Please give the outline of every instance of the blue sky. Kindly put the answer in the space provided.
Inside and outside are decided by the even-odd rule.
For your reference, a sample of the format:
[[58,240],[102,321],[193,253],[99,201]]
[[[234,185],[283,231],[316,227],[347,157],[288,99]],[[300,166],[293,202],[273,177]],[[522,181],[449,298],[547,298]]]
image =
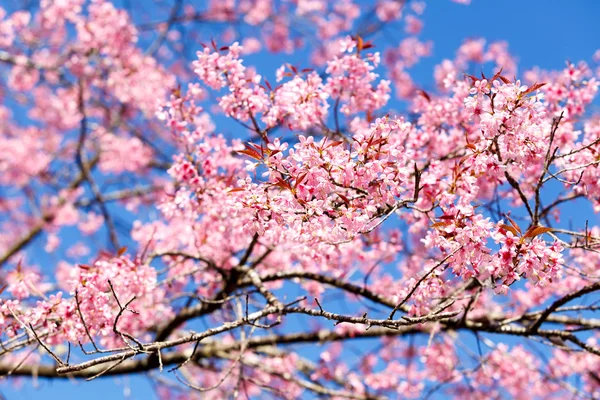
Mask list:
[[[518,57],[520,73],[534,66],[538,66],[544,69],[557,69],[563,67],[566,60],[576,61],[583,60],[590,62],[593,54],[600,46],[600,25],[597,20],[600,15],[600,1],[592,0],[565,1],[557,0],[505,0],[499,1],[475,0],[468,6],[453,3],[448,0],[430,0],[423,18],[425,26],[420,38],[434,41],[433,56],[424,60],[411,70],[414,80],[426,86],[431,85],[434,65],[444,58],[453,58],[456,50],[466,37],[484,37],[490,41],[503,40],[508,41],[510,51]],[[52,382],[41,380],[35,388],[31,380],[22,380],[17,387],[5,383],[0,385],[0,391],[8,400],[25,399],[84,399],[89,400],[113,398],[146,399],[155,398],[146,377],[116,378],[99,379],[93,382],[79,382],[72,384],[67,381]],[[248,57],[248,64],[253,64],[267,76],[272,75],[278,66],[288,61],[300,66],[308,66],[308,52],[298,52],[292,56],[280,55]],[[587,217],[574,211],[573,218],[580,219]],[[150,11],[152,2],[143,5]],[[17,3],[8,1],[10,9]],[[207,28],[207,41],[210,41],[210,32]],[[230,124],[223,129],[234,129]]]
[[512,53],[518,57],[521,71],[536,65],[549,69],[562,67],[566,60],[577,61],[590,59],[595,50],[600,49],[600,26],[597,22],[600,14],[600,2],[592,0],[565,1],[557,0],[531,0],[525,1],[507,0],[497,1],[475,0],[468,6],[438,0],[429,3],[424,17],[425,23],[423,35],[427,38],[435,39],[435,58],[451,57],[457,46],[467,37],[484,37],[489,40],[507,40]]

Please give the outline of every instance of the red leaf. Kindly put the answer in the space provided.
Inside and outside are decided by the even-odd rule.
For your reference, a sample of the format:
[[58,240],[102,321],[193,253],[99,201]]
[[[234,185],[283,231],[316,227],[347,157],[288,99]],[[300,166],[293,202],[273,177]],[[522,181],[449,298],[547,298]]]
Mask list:
[[380,138],[376,140],[371,142],[370,140],[370,146],[374,146],[378,145],[387,141],[387,138]]
[[519,234],[515,228],[511,226],[505,224],[501,224],[500,227],[505,230],[508,231],[510,231],[515,236],[519,236]]
[[256,151],[259,151],[261,154],[264,153],[264,149],[262,145],[258,145],[254,143],[246,143],[244,144],[248,149],[252,149]]
[[520,235],[522,232],[519,226],[507,215],[506,216],[506,217],[509,221],[512,226]]
[[503,68],[503,67],[492,77],[491,82],[492,82],[499,78],[501,75]]
[[419,89],[416,91],[419,95],[423,96],[429,103],[431,100],[431,98],[429,94],[423,90]]
[[299,186],[306,177],[307,175],[307,173],[302,173],[304,174],[299,175],[293,187],[295,189]]
[[342,141],[335,141],[330,143],[323,149],[329,149],[327,148],[338,146],[344,144],[344,142]]
[[369,41],[363,44],[363,50],[366,49],[372,48],[376,46],[370,41]]
[[528,88],[523,94],[525,95],[533,92],[539,89],[547,84],[548,83],[535,83],[535,84]]
[[532,238],[539,235],[549,232],[553,231],[553,229],[548,227],[536,226],[537,227],[532,227],[525,233],[524,237],[527,238]]
[[360,53],[361,49],[362,51],[364,47],[364,44],[363,40],[361,36],[357,36],[356,38],[357,44],[357,53]]
[[452,220],[456,219],[454,215],[443,215],[438,218],[438,219],[447,221]]
[[263,158],[262,157],[259,153],[252,149],[248,148],[248,149],[236,151],[239,153],[245,154],[254,159],[262,161]]
[[345,196],[341,194],[336,192],[336,194],[340,197],[347,207],[351,206],[350,205],[350,200]]
[[465,73],[464,75],[471,79],[473,83],[477,81],[479,81],[479,79],[471,75]]
[[285,181],[280,178],[278,178],[276,183],[273,185],[284,189],[290,190],[291,192],[292,188],[291,185],[286,181]]

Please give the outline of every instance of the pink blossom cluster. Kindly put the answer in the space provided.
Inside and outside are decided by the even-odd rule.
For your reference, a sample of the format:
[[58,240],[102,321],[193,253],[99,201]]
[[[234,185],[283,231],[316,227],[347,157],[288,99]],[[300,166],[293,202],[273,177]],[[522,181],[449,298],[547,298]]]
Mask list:
[[53,136],[44,134],[44,132],[34,127],[24,129],[14,126],[4,126],[5,133],[0,138],[0,185],[13,185],[17,187],[21,187],[27,184],[29,180],[44,171],[53,160],[52,154],[58,147],[57,138]]
[[135,137],[129,138],[117,136],[111,133],[105,132],[101,134],[99,141],[102,151],[99,163],[99,168],[104,172],[118,173],[127,172],[135,172],[147,166],[152,159],[152,150],[145,146],[139,138]]
[[227,115],[241,121],[249,121],[256,114],[265,112],[268,108],[268,98],[265,90],[260,84],[261,76],[256,74],[252,69],[248,69],[244,66],[239,58],[242,48],[237,42],[224,50],[224,54],[216,50],[212,51],[206,46],[203,52],[198,52],[198,60],[194,62],[194,70],[205,84],[214,89],[228,87],[229,93],[220,99],[219,105]]
[[[118,257],[110,259],[101,260],[92,265],[66,266],[61,285],[64,289],[70,291],[71,297],[63,300],[63,293],[51,294],[46,298],[45,293],[49,288],[47,284],[40,285],[41,276],[28,268],[7,275],[8,289],[16,300],[3,301],[1,307],[1,325],[3,331],[13,335],[19,330],[33,327],[43,333],[49,343],[60,343],[66,340],[72,343],[89,343],[92,337],[100,337],[99,344],[109,347],[121,346],[130,336],[140,337],[150,327],[170,316],[172,312],[169,306],[161,305],[165,291],[158,286],[156,271],[151,267],[130,260],[124,257]],[[41,298],[34,307],[27,307],[28,299]],[[114,322],[119,314],[118,323]]]
[[[333,398],[418,398],[441,394],[458,398],[549,398],[570,395],[594,397],[599,394],[597,305],[586,302],[598,291],[600,229],[592,218],[573,229],[573,206],[600,211],[600,118],[593,114],[598,75],[587,63],[569,64],[561,71],[528,70],[521,82],[507,44],[475,38],[465,40],[453,58],[434,67],[435,88],[420,87],[409,71],[432,52],[432,43],[420,38],[426,2],[379,0],[368,6],[355,0],[215,0],[199,7],[184,3],[167,22],[140,19],[106,0],[42,0],[37,13],[0,11],[0,71],[6,82],[0,85],[0,340],[0,372],[58,374],[50,356],[69,344],[74,359],[101,360],[105,353],[86,354],[97,347],[125,355],[108,372],[174,367],[181,381],[210,398],[271,396],[303,399],[309,392]],[[272,67],[277,81],[272,85],[251,65],[253,52],[291,52],[310,45],[312,65]],[[219,41],[234,44],[220,47],[215,40],[197,52],[194,62],[175,58],[208,38],[190,27],[199,22],[215,29]],[[384,43],[379,34],[392,25],[401,37],[387,49],[371,50]],[[388,111],[393,93],[406,102],[408,114]],[[557,347],[540,355],[526,346],[532,340]],[[171,399],[176,392],[159,377],[157,394]],[[307,358],[299,343],[310,343],[317,356]],[[353,341],[367,345],[348,356]],[[90,370],[80,367],[74,377],[85,377]],[[189,340],[190,330],[207,336]],[[481,68],[481,77],[464,74]]]
[[[374,85],[378,75],[373,71],[380,63],[380,53],[369,53],[363,58],[358,54],[344,54],[328,62],[326,72],[329,76],[324,87],[330,97],[341,103],[340,111],[345,114],[354,114],[360,112],[372,112],[386,105],[390,97],[390,82],[385,79]],[[348,44],[342,49],[342,53],[349,52],[355,48],[356,44],[353,40],[348,40]]]
[[[312,126],[322,124],[327,118],[329,106],[327,102],[329,95],[324,89],[321,77],[315,72],[310,72],[304,80],[300,75],[295,75],[292,80],[286,82],[274,89],[272,96],[272,104],[267,112],[262,119],[269,127],[275,126],[285,119],[290,129],[295,130],[305,130]],[[282,79],[283,72],[279,73],[278,81]],[[284,71],[282,67],[279,71]]]
[[11,15],[7,17],[7,13],[5,9],[0,7],[0,48],[5,48],[11,46],[19,32],[20,31],[27,26],[31,18],[30,12],[20,11],[12,13]]

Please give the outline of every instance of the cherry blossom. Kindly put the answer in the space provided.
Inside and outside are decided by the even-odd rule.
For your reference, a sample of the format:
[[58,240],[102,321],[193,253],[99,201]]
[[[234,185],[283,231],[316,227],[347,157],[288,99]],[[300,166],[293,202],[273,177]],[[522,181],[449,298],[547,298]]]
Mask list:
[[569,61],[562,69],[521,71],[508,43],[475,37],[466,39],[445,59],[436,59],[430,86],[416,79],[423,58],[436,56],[436,42],[425,35],[424,22],[436,3],[419,1],[227,0],[195,6],[186,1],[156,5],[159,15],[145,15],[138,4],[130,10],[107,0],[42,1],[30,11],[0,8],[0,335],[0,371],[10,386],[18,377],[79,380],[147,374],[160,398],[426,398],[595,398],[600,396],[600,328],[594,296],[600,291],[600,229],[594,216],[600,209],[600,119],[593,104],[598,90],[597,51],[588,62]]

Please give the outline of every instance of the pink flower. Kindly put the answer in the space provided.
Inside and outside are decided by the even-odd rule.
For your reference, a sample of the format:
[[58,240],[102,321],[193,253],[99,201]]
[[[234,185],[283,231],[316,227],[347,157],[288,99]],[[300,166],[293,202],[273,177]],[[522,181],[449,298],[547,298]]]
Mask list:
[[378,2],[376,9],[376,14],[378,18],[382,21],[386,22],[399,19],[401,17],[402,7],[402,3],[397,1],[389,0],[383,0]]

